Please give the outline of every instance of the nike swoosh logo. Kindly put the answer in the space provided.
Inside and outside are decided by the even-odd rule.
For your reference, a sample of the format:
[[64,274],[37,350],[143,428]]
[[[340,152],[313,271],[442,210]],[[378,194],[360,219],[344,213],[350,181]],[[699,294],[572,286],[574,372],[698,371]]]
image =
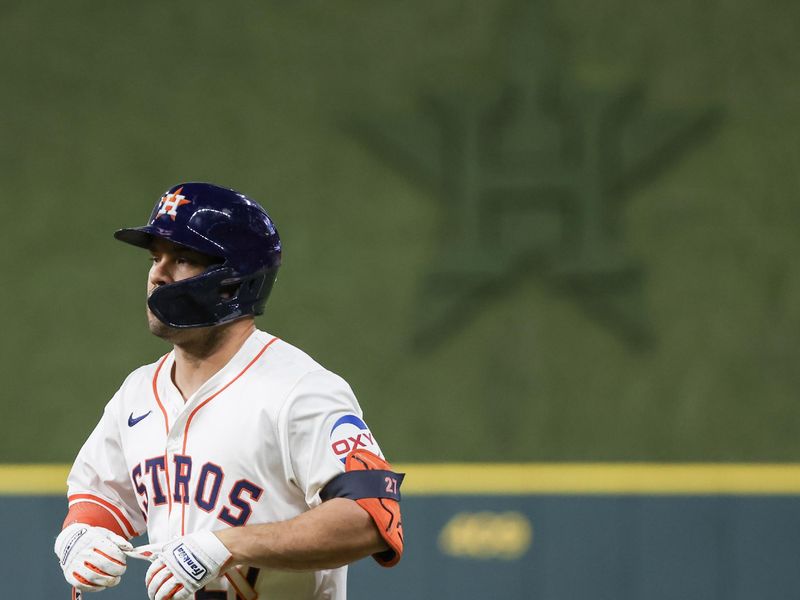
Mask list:
[[152,410],[138,417],[134,417],[132,412],[130,415],[128,419],[128,427],[132,427],[145,418],[151,414]]

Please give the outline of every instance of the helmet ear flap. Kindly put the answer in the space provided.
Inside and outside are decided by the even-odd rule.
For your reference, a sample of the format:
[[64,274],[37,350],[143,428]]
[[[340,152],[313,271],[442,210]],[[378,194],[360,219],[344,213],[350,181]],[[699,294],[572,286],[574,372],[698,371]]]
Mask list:
[[240,283],[227,284],[223,283],[220,287],[219,291],[220,297],[224,300],[230,300],[236,298],[239,294],[242,284]]
[[237,302],[244,306],[249,307],[248,311],[255,315],[259,315],[263,314],[266,301],[270,294],[277,276],[278,266],[262,270],[257,273],[242,280],[240,284],[236,298]]
[[242,296],[246,298],[257,296],[265,281],[264,273],[238,280],[234,282],[222,282],[220,289],[220,296],[226,299],[232,299]]
[[235,319],[244,315],[234,303],[223,298],[220,292],[222,282],[231,279],[231,269],[224,267],[209,270],[197,276],[157,287],[148,297],[148,305],[155,316],[164,323],[174,328],[208,327]]
[[258,289],[263,285],[263,280],[259,281],[254,279],[247,282],[247,290],[249,294],[258,293]]
[[230,267],[220,267],[211,269],[195,277],[160,286],[153,291],[148,300],[148,305],[157,318],[169,326],[177,328],[206,327],[226,323],[247,315],[263,315],[265,305],[275,280],[278,268],[265,269],[246,277],[237,276]]

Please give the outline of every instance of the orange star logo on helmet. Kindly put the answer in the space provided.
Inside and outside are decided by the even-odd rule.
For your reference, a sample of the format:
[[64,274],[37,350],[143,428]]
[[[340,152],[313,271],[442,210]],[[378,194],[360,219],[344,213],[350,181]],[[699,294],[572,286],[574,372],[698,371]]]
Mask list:
[[174,221],[176,217],[178,208],[183,205],[192,203],[181,194],[183,188],[181,187],[171,193],[167,193],[161,198],[156,218],[167,215]]

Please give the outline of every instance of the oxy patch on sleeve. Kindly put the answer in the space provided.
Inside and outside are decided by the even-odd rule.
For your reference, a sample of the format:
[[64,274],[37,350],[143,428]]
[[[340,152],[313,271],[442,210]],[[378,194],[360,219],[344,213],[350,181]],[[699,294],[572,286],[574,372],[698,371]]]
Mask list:
[[333,424],[330,436],[330,448],[335,457],[344,464],[348,454],[358,449],[365,449],[383,458],[382,453],[373,435],[364,421],[356,415],[349,414],[341,417]]

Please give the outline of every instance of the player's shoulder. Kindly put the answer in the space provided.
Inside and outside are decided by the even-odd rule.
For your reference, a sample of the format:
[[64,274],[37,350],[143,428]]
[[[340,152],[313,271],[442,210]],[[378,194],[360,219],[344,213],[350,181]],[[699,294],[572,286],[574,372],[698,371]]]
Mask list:
[[275,337],[269,348],[269,354],[263,362],[263,368],[293,387],[301,382],[306,385],[337,386],[350,387],[342,377],[326,368],[306,352],[289,342],[265,332],[260,331],[256,333],[262,342],[267,343]]
[[265,354],[260,366],[275,374],[279,373],[290,379],[311,372],[325,368],[307,353],[291,343],[270,333],[259,330],[253,335],[258,345],[269,345],[268,350]]

